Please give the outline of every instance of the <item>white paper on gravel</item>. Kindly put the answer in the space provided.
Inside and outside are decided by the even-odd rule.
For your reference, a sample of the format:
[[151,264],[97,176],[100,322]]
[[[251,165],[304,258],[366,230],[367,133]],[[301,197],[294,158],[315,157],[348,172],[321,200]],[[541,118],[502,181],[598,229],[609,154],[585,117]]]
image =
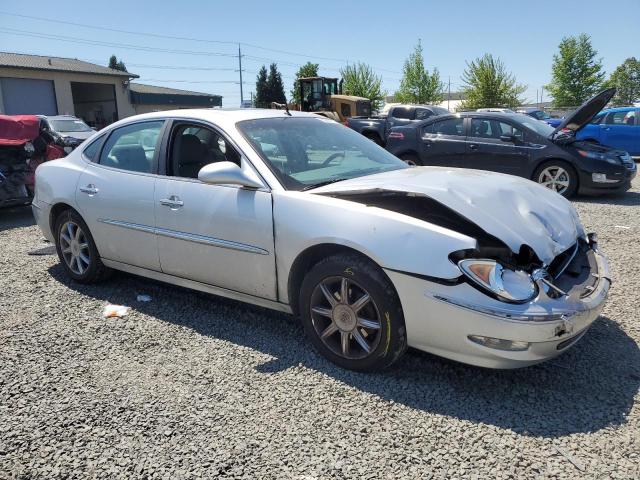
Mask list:
[[103,317],[105,318],[122,317],[128,314],[130,307],[119,305],[108,304],[104,308],[103,313]]

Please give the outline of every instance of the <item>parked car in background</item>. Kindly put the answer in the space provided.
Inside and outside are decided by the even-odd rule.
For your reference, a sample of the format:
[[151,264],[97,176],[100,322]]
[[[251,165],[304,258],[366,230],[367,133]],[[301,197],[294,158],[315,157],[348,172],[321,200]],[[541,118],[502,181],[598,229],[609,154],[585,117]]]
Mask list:
[[520,113],[528,115],[538,120],[544,121],[546,123],[555,128],[562,122],[562,118],[555,118],[551,117],[549,113],[543,110],[539,109],[535,107],[528,107],[524,108],[520,108],[516,110],[516,113]]
[[387,111],[386,115],[370,117],[352,117],[347,119],[347,126],[360,133],[379,145],[385,145],[389,130],[395,126],[405,125],[414,122],[421,121],[436,115],[448,114],[449,111],[441,107],[426,105],[395,105]]
[[33,211],[40,229],[56,246],[60,264],[70,279],[87,284],[104,279],[111,268],[299,315],[305,333],[318,351],[340,366],[357,370],[377,370],[395,363],[409,346],[466,363],[495,368],[517,368],[558,356],[579,340],[602,310],[610,285],[607,263],[592,235],[587,235],[572,204],[550,191],[518,177],[445,168],[411,168],[383,149],[343,125],[304,112],[255,109],[228,111],[204,109],[159,112],[131,117],[112,125],[65,158],[38,167]]
[[575,135],[595,116],[614,94],[615,89],[608,89],[588,101],[555,129],[527,115],[473,112],[435,117],[423,122],[391,129],[386,149],[411,165],[437,165],[488,170],[521,176],[537,182],[568,198],[577,192],[592,194],[620,192],[627,191],[637,172],[636,164],[627,152],[576,139]]
[[39,116],[43,124],[44,128],[49,130],[54,137],[57,137],[57,143],[62,145],[68,154],[96,131],[93,129],[82,120],[76,117],[68,115],[59,115],[57,116]]
[[475,111],[479,112],[498,113],[515,113],[514,111],[508,108],[505,108],[493,107],[491,108],[480,108]]
[[578,132],[577,137],[578,139],[590,141],[615,148],[625,150],[635,159],[640,160],[640,107],[621,107],[608,109],[601,111],[591,122]]

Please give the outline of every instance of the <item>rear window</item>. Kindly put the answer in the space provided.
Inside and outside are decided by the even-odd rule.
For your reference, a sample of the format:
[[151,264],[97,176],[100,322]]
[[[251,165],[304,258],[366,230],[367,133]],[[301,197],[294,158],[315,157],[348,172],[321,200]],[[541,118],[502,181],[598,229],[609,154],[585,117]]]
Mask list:
[[394,108],[392,112],[392,116],[395,118],[402,119],[411,119],[412,113],[411,109],[405,108]]
[[441,135],[460,136],[464,136],[464,130],[463,126],[464,118],[452,118],[444,120],[435,122],[431,125],[432,129],[429,133],[432,133]]

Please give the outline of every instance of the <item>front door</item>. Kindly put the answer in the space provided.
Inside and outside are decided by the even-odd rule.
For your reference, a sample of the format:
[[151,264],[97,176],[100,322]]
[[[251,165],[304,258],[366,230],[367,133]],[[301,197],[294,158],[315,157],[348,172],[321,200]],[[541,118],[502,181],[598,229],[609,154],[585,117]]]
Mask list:
[[[80,177],[76,198],[80,212],[92,233],[101,257],[111,260],[158,271],[160,270],[156,239],[154,232],[154,194],[160,141],[164,120],[142,122],[115,129],[110,133],[100,151],[96,153]],[[85,150],[92,150],[93,144]]]
[[617,111],[609,113],[600,125],[601,133],[600,138],[602,143],[614,148],[624,150],[635,156],[640,155],[640,117],[640,111],[630,110],[628,111]]
[[166,155],[165,176],[158,179],[155,191],[156,230],[161,268],[164,273],[276,301],[276,282],[271,193],[265,190],[252,190],[232,185],[209,185],[197,180],[199,170],[205,165],[220,161],[231,161],[245,168],[252,168],[231,144],[216,129],[203,124],[178,122],[173,124]]
[[522,130],[515,127],[508,123],[493,119],[483,118],[471,118],[470,131],[467,140],[464,167],[486,170],[521,176],[525,176],[528,165],[528,150],[524,144],[524,134]]

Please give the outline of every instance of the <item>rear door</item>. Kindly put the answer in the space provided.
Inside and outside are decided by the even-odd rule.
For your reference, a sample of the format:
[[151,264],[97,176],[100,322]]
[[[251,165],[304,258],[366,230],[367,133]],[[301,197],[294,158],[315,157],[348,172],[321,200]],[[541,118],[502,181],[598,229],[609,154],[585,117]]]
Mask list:
[[510,174],[524,176],[527,169],[529,149],[524,146],[524,131],[505,121],[486,117],[470,118],[470,128],[466,144],[466,152],[464,164],[460,166]]
[[86,159],[91,161],[81,175],[76,196],[80,212],[92,233],[101,257],[131,265],[158,271],[160,270],[156,238],[154,231],[154,192],[157,175],[159,151],[165,120],[154,120],[134,123],[113,130],[93,158],[87,158],[85,154],[93,148],[95,142],[82,152]]
[[601,132],[600,139],[601,143],[619,149],[627,151],[634,156],[640,155],[640,124],[638,116],[640,114],[640,110],[628,110],[630,111],[609,112],[600,126]]
[[466,135],[465,134],[465,119],[462,117],[451,117],[428,124],[420,129],[418,141],[419,141],[419,155],[423,165],[429,165],[459,167],[464,165]]

